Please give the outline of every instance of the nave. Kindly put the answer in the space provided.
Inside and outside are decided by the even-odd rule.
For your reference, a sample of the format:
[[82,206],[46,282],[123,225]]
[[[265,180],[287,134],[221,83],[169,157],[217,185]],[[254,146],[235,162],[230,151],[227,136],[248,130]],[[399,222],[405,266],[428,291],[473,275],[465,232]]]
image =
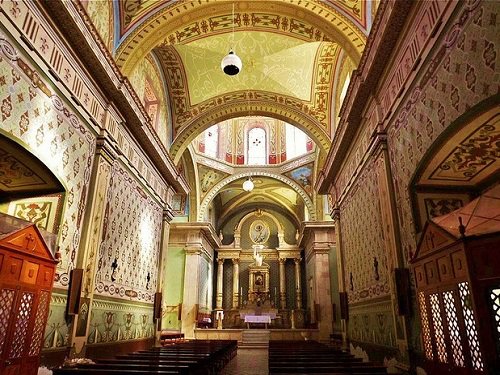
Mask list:
[[217,374],[226,375],[304,374],[350,374],[354,375],[371,374],[376,375],[387,374],[386,367],[381,364],[361,360],[342,350],[314,341],[270,341],[268,348],[238,348],[237,342],[233,340],[182,340],[160,347],[155,347],[148,350],[142,350],[124,355],[118,355],[113,358],[99,358],[94,360],[74,361],[54,370],[54,375],[92,375],[135,374],[150,375],[154,374],[207,375]]

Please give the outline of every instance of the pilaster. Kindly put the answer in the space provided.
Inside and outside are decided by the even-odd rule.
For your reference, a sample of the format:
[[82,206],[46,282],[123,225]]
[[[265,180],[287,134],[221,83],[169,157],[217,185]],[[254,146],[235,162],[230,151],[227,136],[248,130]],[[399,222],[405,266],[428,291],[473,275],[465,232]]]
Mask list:
[[73,347],[76,353],[82,353],[87,342],[94,292],[95,274],[99,251],[103,238],[103,229],[106,224],[105,219],[110,198],[108,189],[111,177],[112,165],[116,157],[115,151],[109,141],[103,137],[98,138],[91,177],[89,183],[89,193],[80,246],[75,268],[80,268],[84,270],[80,300],[79,313],[73,317],[73,321],[68,331],[68,344]]
[[312,279],[312,295],[310,296],[316,312],[320,340],[329,340],[329,336],[333,331],[332,290],[331,292],[329,252],[331,247],[335,242],[335,232],[333,222],[305,222],[302,227],[301,245],[305,248],[306,269],[309,269],[312,274],[307,276]]

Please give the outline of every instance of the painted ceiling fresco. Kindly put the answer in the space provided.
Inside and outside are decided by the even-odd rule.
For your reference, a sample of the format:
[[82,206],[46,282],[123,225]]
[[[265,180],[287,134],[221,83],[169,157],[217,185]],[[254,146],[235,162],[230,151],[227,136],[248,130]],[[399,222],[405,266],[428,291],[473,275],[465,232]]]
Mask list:
[[[195,105],[210,98],[232,92],[246,89],[267,91],[295,97],[299,100],[311,101],[311,86],[313,74],[315,56],[320,43],[307,43],[298,39],[267,32],[254,32],[250,33],[234,33],[234,44],[232,34],[223,34],[197,40],[187,44],[174,46],[181,57],[186,74],[191,105]],[[231,47],[244,62],[242,72],[234,77],[225,75],[220,69],[221,53],[226,54]]]
[[[118,16],[115,22],[115,27],[121,40],[138,29],[149,20],[160,13],[175,14],[181,14],[194,8],[198,2],[192,1],[164,0],[123,0],[115,2],[118,9],[115,10]],[[305,11],[311,11],[315,13],[329,15],[335,15],[343,18],[348,22],[352,24],[366,35],[368,34],[374,12],[379,1],[353,0],[337,0],[311,1],[300,1],[296,0],[289,2]],[[252,8],[256,6],[253,2],[247,1],[237,1],[237,8]]]

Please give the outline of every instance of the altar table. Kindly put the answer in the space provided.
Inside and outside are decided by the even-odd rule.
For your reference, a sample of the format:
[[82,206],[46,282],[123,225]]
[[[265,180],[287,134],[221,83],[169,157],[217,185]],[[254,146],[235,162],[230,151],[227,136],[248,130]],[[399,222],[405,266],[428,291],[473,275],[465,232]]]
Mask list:
[[244,321],[247,325],[247,328],[250,328],[250,323],[261,323],[265,324],[265,328],[267,328],[267,325],[271,323],[271,317],[268,315],[245,315]]

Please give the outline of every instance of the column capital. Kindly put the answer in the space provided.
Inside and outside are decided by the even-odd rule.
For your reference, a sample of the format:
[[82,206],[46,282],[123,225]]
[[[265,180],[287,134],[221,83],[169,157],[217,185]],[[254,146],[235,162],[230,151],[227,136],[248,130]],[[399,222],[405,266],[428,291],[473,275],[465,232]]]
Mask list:
[[279,258],[278,260],[280,264],[285,264],[285,263],[287,259],[288,258]]
[[295,264],[297,265],[300,264],[301,260],[302,262],[302,258],[295,258],[293,259]]
[[103,156],[111,165],[118,157],[119,152],[117,152],[116,144],[113,143],[108,136],[99,135],[96,140],[96,149],[95,151],[96,155]]
[[232,258],[232,263],[235,264],[239,264],[240,259],[238,258]]
[[169,205],[163,209],[163,216],[162,218],[164,222],[170,223],[170,222],[174,217],[174,215],[172,210]]
[[222,266],[225,260],[224,258],[219,258],[218,257],[217,262],[219,266]]
[[334,208],[332,209],[330,215],[334,221],[340,221],[340,209],[337,205],[336,207],[332,207]]

